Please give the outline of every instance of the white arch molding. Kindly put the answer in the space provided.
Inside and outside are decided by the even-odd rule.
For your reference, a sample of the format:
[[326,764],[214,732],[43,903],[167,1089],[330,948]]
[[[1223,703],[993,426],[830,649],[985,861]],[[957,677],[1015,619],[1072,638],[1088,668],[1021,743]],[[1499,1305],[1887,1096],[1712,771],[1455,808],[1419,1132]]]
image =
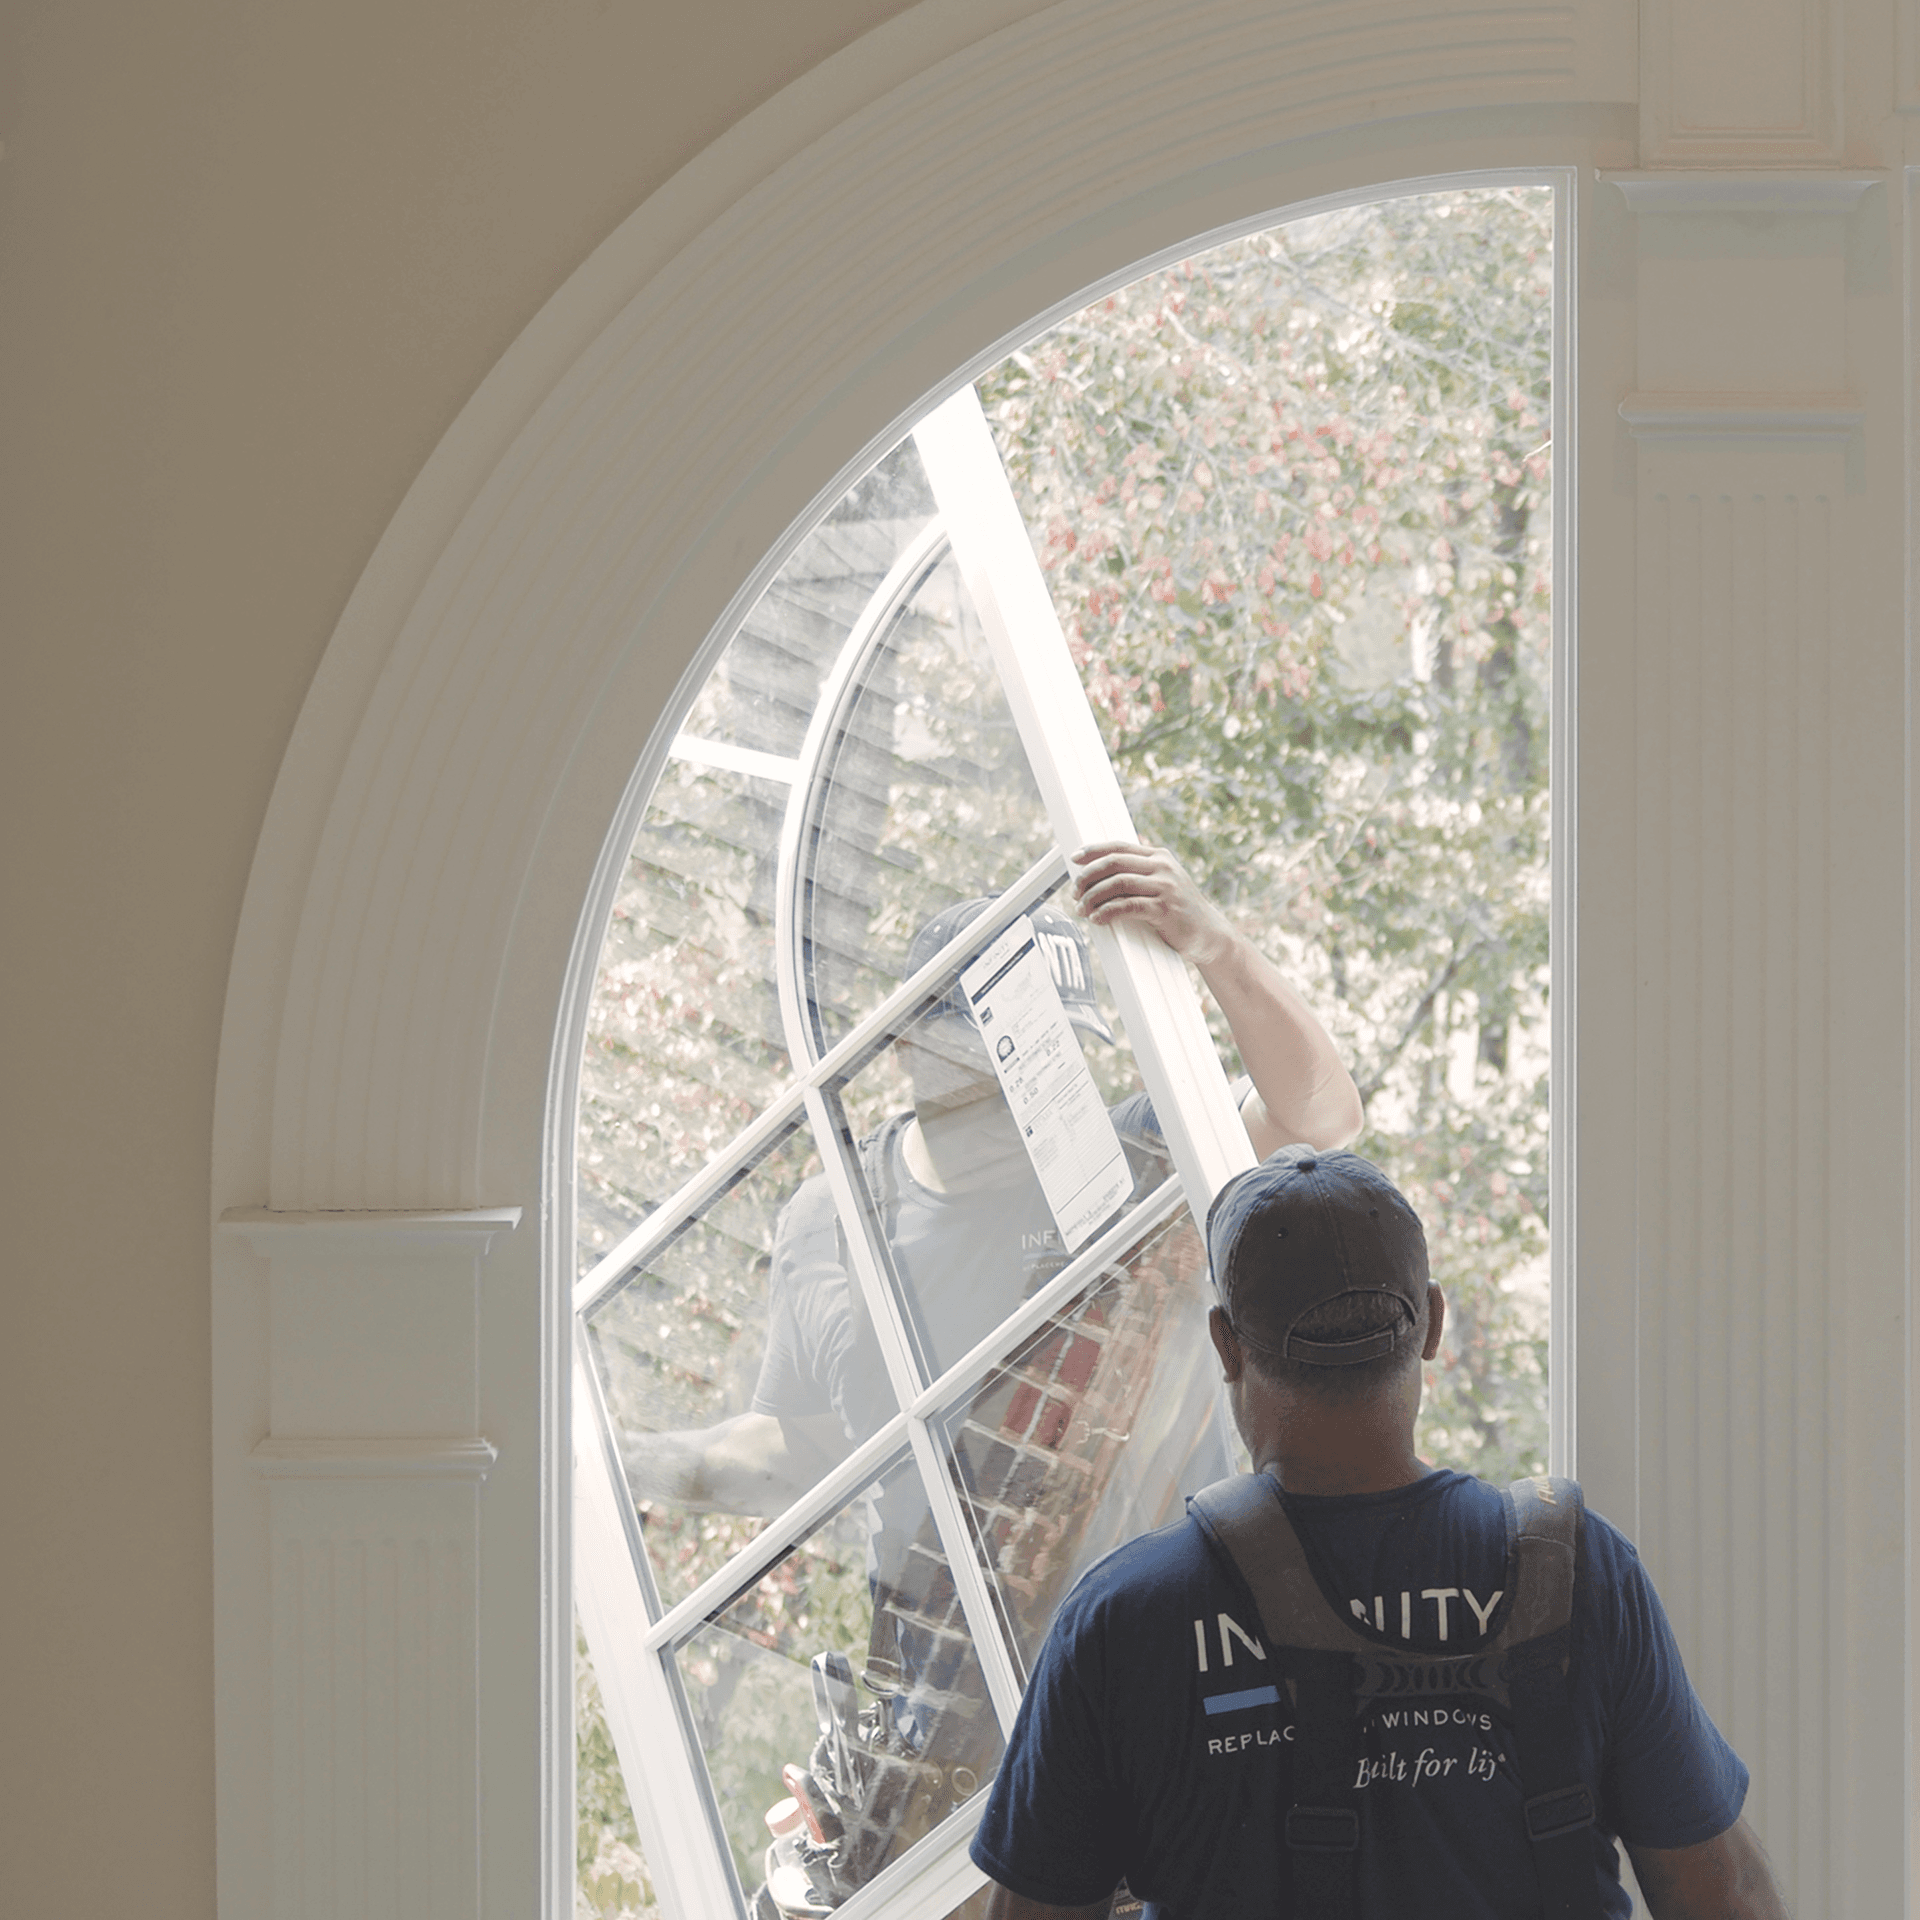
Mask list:
[[[214,1165],[216,1578],[221,1898],[227,1915],[565,1913],[571,1860],[563,1287],[573,1254],[566,1168],[583,988],[637,802],[706,661],[809,519],[931,397],[1088,289],[1207,234],[1310,202],[1463,171],[1580,166],[1582,203],[1631,243],[1631,217],[1592,176],[1632,151],[1641,85],[1633,10],[1600,0],[1450,6],[1434,0],[1068,0],[987,31],[973,0],[926,0],[768,102],[644,205],[565,284],[463,410],[381,540],[329,646],[281,768],[246,895],[221,1043]],[[1607,417],[1632,380],[1631,314],[1621,343],[1588,360],[1605,390],[1593,443],[1620,457]],[[1631,1443],[1612,1442],[1594,1457],[1629,1525],[1642,1489]],[[1631,504],[1581,511],[1588,546],[1631,553]],[[1582,1347],[1582,1366],[1633,1374],[1631,1318]]]

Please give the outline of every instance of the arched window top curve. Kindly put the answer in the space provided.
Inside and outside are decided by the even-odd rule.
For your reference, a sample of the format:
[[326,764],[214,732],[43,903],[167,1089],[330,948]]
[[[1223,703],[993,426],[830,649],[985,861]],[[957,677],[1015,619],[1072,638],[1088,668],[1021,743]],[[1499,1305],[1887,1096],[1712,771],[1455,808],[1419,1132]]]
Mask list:
[[[1204,1270],[1188,1215],[1231,1161],[1232,1109],[1195,1003],[1170,1011],[1169,981],[1113,980],[1090,944],[1045,971],[1068,1029],[1114,1033],[1083,1052],[1122,1182],[1094,1215],[1062,1213],[1030,1150],[999,1169],[1032,1195],[1032,1212],[922,1186],[898,1121],[925,1109],[965,972],[1003,928],[1036,936],[1082,817],[1179,825],[1181,784],[1196,829],[1228,827],[1266,752],[1281,764],[1228,853],[1228,896],[1296,884],[1273,850],[1307,863],[1372,806],[1468,868],[1500,834],[1538,849],[1510,927],[1461,920],[1432,964],[1408,908],[1380,952],[1294,926],[1281,944],[1315,990],[1375,1018],[1346,1026],[1377,1113],[1409,1135],[1447,1106],[1436,1147],[1488,1136],[1494,1167],[1415,1163],[1432,1193],[1544,1195],[1546,448],[1551,192],[1505,189],[1331,216],[1162,276],[1172,319],[1144,390],[1181,433],[1140,430],[1103,480],[1096,434],[1048,399],[1047,387],[1102,377],[1097,317],[1055,331],[983,381],[999,453],[971,396],[940,410],[999,471],[1000,501],[933,422],[897,447],[800,546],[693,703],[641,828],[601,963],[580,1132],[582,1605],[599,1664],[625,1672],[614,1731],[651,1814],[710,1833],[708,1895],[746,1901],[784,1864],[827,1875],[832,1904],[943,1914],[971,1793],[987,1776],[1051,1605],[1091,1556],[1177,1508],[1178,1492],[1228,1458],[1206,1358]],[[1227,367],[1214,312],[1230,279],[1294,271],[1293,292],[1269,303],[1293,351]],[[1267,447],[1220,442],[1221,423],[1283,359],[1293,361]],[[1457,235],[1489,310],[1455,339],[1431,267]],[[1114,614],[1102,569],[1173,641],[1131,657],[1098,626]],[[1475,1076],[1538,1087],[1537,1140],[1516,1097],[1482,1130]],[[953,1281],[954,1251],[1002,1231],[1034,1247]],[[1163,1142],[1138,1125],[1143,1077],[1184,1148],[1185,1193]],[[1424,504],[1383,535],[1379,499],[1397,464]],[[1426,1035],[1398,1049],[1379,1010],[1423,993]],[[1355,419],[1340,382],[1371,352],[1376,420]],[[797,1840],[789,1799],[846,1829],[831,1846]],[[1125,512],[1177,539],[1114,557]],[[969,925],[944,925],[942,911],[985,896],[996,904]],[[1230,550],[1232,515],[1264,524],[1258,545]],[[1217,1089],[1166,1095],[1185,1062]],[[1017,623],[1051,587],[1056,624]],[[1045,1526],[1070,1543],[1033,1573]],[[1197,715],[1213,759],[1189,755]],[[1488,692],[1512,694],[1490,731]]]

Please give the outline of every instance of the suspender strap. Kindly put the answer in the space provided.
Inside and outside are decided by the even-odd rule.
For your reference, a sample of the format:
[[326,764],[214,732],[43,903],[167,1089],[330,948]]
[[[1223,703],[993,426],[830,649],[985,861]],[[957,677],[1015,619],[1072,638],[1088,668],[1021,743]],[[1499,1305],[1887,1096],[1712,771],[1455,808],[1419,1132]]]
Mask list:
[[1578,1773],[1569,1685],[1572,1601],[1581,1528],[1581,1490],[1570,1480],[1517,1481],[1508,1493],[1520,1598],[1502,1668],[1509,1697],[1509,1721],[1525,1802],[1525,1819],[1547,1920],[1599,1920],[1601,1905],[1592,1831],[1597,1810],[1590,1789]]
[[1284,1833],[1291,1864],[1292,1914],[1302,1920],[1358,1920],[1359,1815],[1354,1784],[1358,1743],[1352,1693],[1352,1659],[1326,1651],[1301,1651],[1285,1656],[1275,1647],[1273,1658],[1288,1657],[1297,1738],[1292,1745],[1293,1801],[1285,1816]]
[[[1256,1602],[1267,1644],[1289,1675],[1295,1705],[1294,1800],[1286,1818],[1296,1917],[1307,1920],[1348,1920],[1357,1913],[1358,1794],[1354,1786],[1359,1735],[1354,1689],[1358,1663],[1378,1660],[1380,1650],[1339,1616],[1323,1596],[1276,1491],[1265,1476],[1244,1475],[1207,1487],[1190,1501],[1197,1521],[1240,1571]],[[1495,1698],[1503,1693],[1524,1800],[1525,1823],[1548,1920],[1602,1920],[1601,1887],[1592,1835],[1597,1806],[1578,1772],[1569,1685],[1572,1606],[1583,1509],[1577,1483],[1545,1478],[1518,1482],[1507,1492],[1511,1604],[1488,1653],[1499,1663]]]
[[1576,1774],[1572,1749],[1572,1719],[1565,1667],[1569,1631],[1564,1628],[1512,1650],[1506,1661],[1510,1724],[1525,1801],[1525,1821],[1548,1920],[1597,1920],[1600,1910],[1592,1832],[1596,1810],[1589,1790]]
[[1292,1527],[1266,1477],[1246,1475],[1213,1484],[1193,1497],[1192,1506],[1209,1532],[1239,1568],[1256,1603],[1270,1656],[1285,1663],[1297,1731],[1291,1750],[1293,1799],[1283,1826],[1291,1865],[1293,1913],[1302,1920],[1354,1920],[1358,1913],[1358,1799],[1353,1784],[1357,1770],[1358,1734],[1349,1630],[1327,1608]]
[[1218,1481],[1192,1496],[1190,1505],[1202,1524],[1239,1570],[1256,1603],[1269,1646],[1315,1649],[1348,1654],[1366,1646],[1328,1606],[1271,1481],[1264,1475],[1245,1474]]

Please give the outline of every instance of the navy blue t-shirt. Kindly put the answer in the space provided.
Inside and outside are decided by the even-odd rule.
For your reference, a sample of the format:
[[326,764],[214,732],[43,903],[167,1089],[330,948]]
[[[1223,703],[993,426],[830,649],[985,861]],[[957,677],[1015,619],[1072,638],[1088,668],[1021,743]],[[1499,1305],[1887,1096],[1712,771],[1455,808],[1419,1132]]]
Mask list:
[[[1026,1898],[1068,1907],[1103,1899],[1122,1876],[1159,1920],[1230,1920],[1289,1912],[1291,1874],[1280,1823],[1289,1798],[1291,1718],[1247,1588],[1189,1518],[1123,1546],[1091,1569],[1064,1602],[1038,1661],[971,1851],[981,1869]],[[1589,1512],[1573,1617],[1571,1679],[1578,1768],[1598,1796],[1594,1865],[1608,1914],[1626,1916],[1632,1903],[1619,1882],[1614,1835],[1651,1848],[1680,1848],[1717,1836],[1738,1818],[1749,1777],[1692,1692],[1659,1601],[1630,1543]],[[1522,1795],[1497,1714],[1469,1695],[1415,1705],[1379,1704],[1364,1719],[1357,1770],[1361,1913],[1380,1916],[1532,1916],[1540,1911],[1540,1892],[1520,1813]],[[1489,1483],[1442,1470],[1391,1493],[1337,1497],[1284,1496],[1287,1510],[1331,1602],[1397,1644],[1430,1651],[1469,1652],[1480,1640],[1507,1576],[1504,1498]]]

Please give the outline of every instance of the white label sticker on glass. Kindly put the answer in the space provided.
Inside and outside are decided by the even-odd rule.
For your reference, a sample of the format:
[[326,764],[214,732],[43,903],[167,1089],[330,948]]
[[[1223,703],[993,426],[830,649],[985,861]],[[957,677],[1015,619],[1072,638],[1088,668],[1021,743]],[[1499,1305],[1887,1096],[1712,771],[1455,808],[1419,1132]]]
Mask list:
[[1030,918],[1024,916],[1006,929],[959,978],[1067,1250],[1076,1253],[1126,1198],[1133,1183],[1120,1140],[1088,1070]]

